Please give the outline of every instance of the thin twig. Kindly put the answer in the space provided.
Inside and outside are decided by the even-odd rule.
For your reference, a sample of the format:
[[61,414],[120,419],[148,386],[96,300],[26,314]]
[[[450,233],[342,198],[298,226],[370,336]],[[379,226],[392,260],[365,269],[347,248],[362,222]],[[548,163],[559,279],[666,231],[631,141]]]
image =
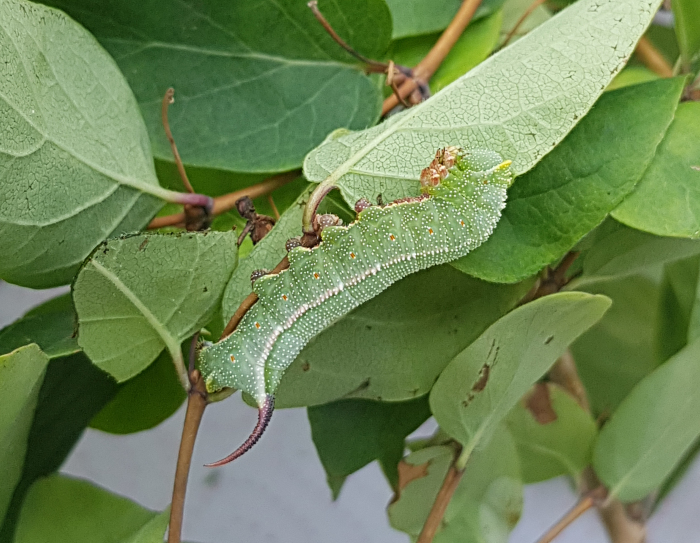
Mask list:
[[278,222],[280,218],[280,214],[275,204],[272,194],[268,194],[267,197],[269,203],[272,209],[274,217]]
[[[471,20],[476,10],[480,4],[482,0],[463,0],[461,6],[453,19],[429,52],[412,71],[413,77],[407,80],[399,87],[398,97],[404,99],[411,95],[421,84],[426,85],[434,74],[457,41]],[[395,94],[385,98],[382,109],[382,116],[386,114],[399,104],[399,100]]]
[[[214,216],[227,212],[235,207],[235,202],[244,196],[248,196],[254,198],[268,194],[280,187],[292,181],[301,175],[301,170],[294,170],[273,176],[255,185],[224,195],[214,198],[214,204],[212,214]],[[162,217],[155,217],[148,226],[148,229],[155,229],[170,226],[179,226],[184,224],[186,218],[184,213],[177,213],[175,214]]]
[[190,374],[190,381],[191,385],[188,395],[187,408],[179,450],[172,497],[168,539],[168,543],[180,543],[183,520],[185,496],[194,445],[203,414],[208,402],[204,382],[199,371],[194,369]]
[[540,6],[546,2],[546,0],[534,0],[527,10],[523,13],[514,26],[508,33],[500,47],[502,49],[508,44],[527,18]]
[[640,60],[645,64],[645,66],[658,75],[665,78],[673,76],[673,69],[669,63],[647,37],[643,36],[638,43],[635,51]]
[[161,115],[162,119],[162,123],[173,154],[178,171],[185,187],[188,192],[193,193],[195,192],[188,178],[169,125],[168,114],[169,105],[174,102],[174,90],[172,87],[167,89],[162,101]]
[[592,494],[589,494],[584,497],[551,528],[543,537],[538,540],[538,543],[551,543],[557,535],[558,535],[568,526],[577,519],[585,512],[595,505],[596,500]]
[[458,470],[453,462],[450,467],[446,475],[442,485],[436,497],[416,543],[431,543],[442,522],[446,510],[462,478],[464,470]]

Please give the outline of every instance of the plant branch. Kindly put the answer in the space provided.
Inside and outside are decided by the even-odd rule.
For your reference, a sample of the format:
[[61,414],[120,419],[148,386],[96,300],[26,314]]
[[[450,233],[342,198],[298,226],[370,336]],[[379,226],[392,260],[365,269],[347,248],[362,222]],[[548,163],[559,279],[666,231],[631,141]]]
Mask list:
[[161,113],[162,123],[176,163],[178,171],[185,187],[190,194],[195,192],[188,178],[169,125],[168,114],[169,105],[174,102],[174,90],[172,87],[167,89],[162,101]]
[[168,537],[168,543],[180,543],[183,520],[185,497],[193,450],[204,411],[208,403],[206,389],[201,375],[198,370],[194,370],[189,373],[191,387],[188,392],[187,407],[179,451],[173,488]]
[[424,524],[416,543],[431,543],[442,522],[446,510],[460,482],[465,469],[457,469],[456,461],[451,464],[427,518]]
[[[280,187],[294,180],[301,174],[301,170],[297,169],[279,174],[271,177],[255,185],[224,195],[214,198],[213,203],[212,215],[215,216],[227,212],[235,207],[235,202],[245,196],[254,198],[268,194]],[[170,226],[183,226],[186,219],[185,212],[161,217],[154,218],[148,226],[148,229],[155,229]],[[187,195],[183,194],[183,196],[196,196],[194,195]],[[180,203],[191,203],[189,202],[177,202]]]
[[[596,501],[595,490],[585,496],[551,528],[543,537],[538,540],[538,543],[549,543],[567,527],[577,519],[585,512],[595,505]],[[605,490],[600,487],[599,491],[605,492]]]
[[527,18],[540,6],[546,2],[546,0],[535,0],[521,16],[513,27],[508,33],[503,42],[498,49],[504,48],[511,40],[517,32]]
[[398,90],[398,99],[396,94],[390,96],[383,102],[382,115],[386,115],[390,111],[399,103],[399,99],[405,99],[409,96],[421,85],[426,85],[457,41],[471,20],[476,10],[480,4],[482,0],[464,0],[455,16],[426,56],[417,65],[413,70],[413,77],[405,80]]
[[673,76],[673,69],[660,52],[656,48],[646,36],[642,36],[638,43],[635,51],[639,58],[645,65],[649,69],[658,75],[665,78]]
[[313,219],[324,197],[337,187],[332,177],[330,177],[318,184],[318,185],[312,192],[306,204],[302,218],[302,231],[305,236],[315,236],[314,222]]

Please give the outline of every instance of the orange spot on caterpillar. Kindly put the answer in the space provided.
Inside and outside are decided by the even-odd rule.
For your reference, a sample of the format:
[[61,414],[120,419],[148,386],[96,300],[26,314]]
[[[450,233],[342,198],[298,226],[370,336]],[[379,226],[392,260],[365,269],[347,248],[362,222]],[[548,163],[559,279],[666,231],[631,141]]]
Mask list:
[[464,227],[465,226],[465,222],[462,220],[460,220],[460,225]]
[[434,234],[434,232],[432,228],[429,229],[429,234],[432,234],[430,235]]
[[230,355],[230,361],[233,363],[235,363],[235,357],[232,355]]
[[288,296],[285,294],[283,294],[282,297],[283,300],[286,301],[288,300]]
[[316,272],[314,272],[314,275],[313,273],[315,279],[319,279],[320,275]]
[[255,322],[255,327],[258,329],[260,329],[261,326],[259,322]]
[[392,242],[393,241],[395,240],[395,236],[392,234],[390,234],[389,238]]
[[356,256],[355,253],[351,252],[350,255],[350,256],[353,260]]

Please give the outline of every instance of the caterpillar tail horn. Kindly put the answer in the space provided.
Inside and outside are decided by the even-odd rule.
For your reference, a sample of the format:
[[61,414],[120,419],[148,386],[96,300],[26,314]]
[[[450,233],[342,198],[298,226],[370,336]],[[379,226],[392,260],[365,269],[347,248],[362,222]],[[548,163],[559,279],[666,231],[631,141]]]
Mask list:
[[229,463],[237,459],[251,449],[259,440],[265,431],[271,419],[274,409],[274,396],[268,394],[265,401],[258,411],[258,421],[254,429],[244,443],[233,452],[221,460],[209,464],[205,464],[205,467],[218,467]]

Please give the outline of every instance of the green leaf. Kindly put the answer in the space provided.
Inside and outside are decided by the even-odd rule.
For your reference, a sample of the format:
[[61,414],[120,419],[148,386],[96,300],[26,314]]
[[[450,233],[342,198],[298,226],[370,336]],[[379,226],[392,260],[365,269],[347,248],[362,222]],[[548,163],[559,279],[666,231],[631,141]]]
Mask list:
[[54,358],[68,355],[78,352],[79,348],[75,337],[75,328],[76,318],[70,294],[66,294],[51,300],[30,311],[21,318],[10,325],[0,330],[0,353],[7,353],[26,344],[36,343],[49,358]]
[[127,434],[142,431],[156,426],[175,413],[186,398],[186,394],[173,370],[172,361],[168,351],[163,351],[155,361],[139,374],[120,385],[115,397],[91,420],[90,426],[103,431],[116,434]]
[[85,481],[54,475],[38,481],[32,487],[27,497],[18,523],[15,543],[55,543],[60,542],[83,543],[161,543],[168,520],[169,511],[159,514],[148,510],[122,497],[110,493]]
[[301,221],[304,208],[313,187],[309,186],[281,216],[273,228],[253,249],[247,258],[240,261],[225,289],[222,301],[223,315],[229,317],[234,314],[239,305],[252,291],[250,276],[253,271],[259,269],[273,270],[286,255],[285,243],[289,238],[301,236]]
[[536,385],[529,395],[512,409],[504,420],[515,442],[520,460],[523,482],[527,484],[535,483],[566,474],[577,478],[585,467],[590,463],[592,448],[597,432],[595,421],[576,401],[572,396],[554,384],[549,383]]
[[[513,440],[506,429],[501,425],[487,447],[474,453],[467,465],[461,480],[445,512],[441,526],[434,539],[434,543],[459,543],[475,541],[486,543],[506,543],[510,532],[518,521],[522,508],[522,489],[517,452]],[[388,511],[391,524],[394,528],[406,532],[414,538],[420,533],[454,455],[454,449],[446,446],[435,446],[413,453],[404,459],[405,463],[415,466],[425,465],[426,475],[415,479],[402,489],[398,499],[389,506]]]
[[610,495],[624,502],[636,501],[643,498],[662,483],[700,434],[700,396],[696,393],[700,385],[700,341],[694,341],[640,382],[622,403],[601,431],[595,446],[593,464],[597,474],[610,490]]
[[570,285],[571,288],[579,288],[592,282],[599,282],[624,276],[642,273],[664,263],[679,260],[700,253],[700,241],[665,237],[648,234],[621,225],[611,220],[601,225],[600,231],[594,233],[595,237],[593,246],[583,257],[583,274],[581,278],[573,281]]
[[20,0],[4,0],[0,5],[0,49],[4,63],[0,83],[0,114],[4,128],[0,136],[0,186],[3,196],[0,214],[0,278],[37,289],[68,283],[91,250],[106,237],[141,229],[162,205],[162,199],[174,194],[158,186],[145,127],[132,92],[114,62],[89,33],[58,11]]
[[311,340],[285,374],[276,396],[276,405],[283,407],[316,405],[342,398],[364,398],[388,401],[408,400],[426,394],[449,361],[469,344],[494,321],[513,307],[528,290],[532,282],[513,285],[494,285],[471,278],[447,266],[439,266],[407,277],[331,326]]
[[[397,39],[433,33],[440,31],[446,28],[457,12],[462,2],[461,0],[386,0],[393,22],[393,28],[392,39]],[[505,0],[483,0],[472,17],[472,22],[498,11],[503,4]],[[396,58],[395,62],[400,63]]]
[[119,382],[129,379],[147,367],[165,347],[174,359],[182,359],[180,344],[208,321],[219,303],[225,286],[237,262],[236,236],[234,232],[211,232],[174,234],[141,234],[107,241],[98,247],[81,269],[73,286],[73,296],[78,318],[79,331],[78,342],[85,352],[96,365],[111,374]]
[[657,80],[661,77],[645,67],[637,66],[627,66],[619,73],[606,89],[608,91],[616,90],[625,87]]
[[663,80],[607,93],[597,102],[596,106],[566,138],[530,172],[516,180],[509,192],[506,208],[495,232],[484,244],[465,257],[452,264],[460,270],[488,281],[511,282],[523,279],[559,259],[613,210],[634,187],[653,158],[658,145],[672,120],[684,83],[682,78]]
[[578,293],[558,293],[538,299],[514,310],[497,321],[473,343],[451,361],[435,384],[430,394],[431,409],[441,428],[462,444],[467,452],[474,449],[478,444],[487,442],[497,426],[510,410],[538,379],[548,370],[569,344],[601,318],[612,302],[607,297]]
[[[531,0],[507,0],[503,5],[503,18],[500,43],[502,43],[516,26],[522,17],[531,9],[533,4]],[[544,5],[540,5],[530,12],[517,28],[515,34],[511,37],[510,44],[516,41],[550,19],[552,15],[549,9]]]
[[398,482],[397,466],[403,455],[405,444],[405,438],[431,416],[426,396],[414,400],[392,403],[367,400],[343,400],[323,405],[308,408],[308,415],[311,426],[312,438],[324,468],[335,499],[345,478],[374,460],[379,460],[384,468],[391,485],[396,489]]
[[82,352],[67,357],[51,360],[48,366],[39,394],[38,402],[29,434],[26,454],[21,479],[14,492],[8,513],[0,530],[0,543],[14,543],[14,529],[26,494],[33,482],[54,472],[61,466],[93,416],[116,394],[117,386],[113,379],[93,365]]
[[639,381],[654,370],[661,361],[656,355],[656,340],[659,318],[659,286],[644,276],[629,276],[607,281],[594,283],[584,288],[590,293],[608,296],[613,302],[612,306],[599,322],[573,343],[571,350],[581,378],[587,391],[592,411],[595,416],[610,415]]
[[0,521],[3,520],[10,504],[13,492],[21,477],[27,446],[27,441],[48,359],[36,344],[31,344],[0,357],[0,397],[2,401],[0,412],[0,481]]
[[[333,133],[306,157],[303,169],[308,180],[318,182],[326,179],[340,186],[347,204],[354,204],[361,196],[373,200],[379,192],[388,200],[417,194],[419,174],[440,146],[451,145],[492,149],[513,162],[512,171],[518,175],[525,173],[558,144],[590,108],[612,79],[621,69],[656,10],[657,2],[645,3],[642,7],[637,0],[581,0],[562,12],[556,19],[542,25],[514,44],[496,54],[425,102],[365,131],[352,133],[341,131]],[[581,51],[581,43],[587,43],[585,55]]]
[[690,63],[695,59],[700,51],[700,4],[695,0],[674,0],[671,5],[675,19],[675,30],[682,57],[683,63],[689,67]]
[[653,161],[634,192],[619,205],[611,214],[615,219],[631,227],[659,235],[695,238],[700,238],[700,163],[700,147],[696,144],[700,137],[700,103],[687,102],[679,105],[674,120],[666,134]]
[[[501,12],[498,11],[488,17],[470,24],[456,42],[430,81],[431,92],[437,92],[485,60],[494,49],[498,41],[502,17]],[[406,38],[393,42],[387,57],[392,59],[397,64],[413,67],[426,56],[439,37],[438,33],[416,37]]]
[[[252,172],[281,171],[298,167],[306,153],[321,142],[327,133],[339,127],[359,129],[376,123],[380,109],[380,93],[374,82],[362,72],[362,66],[332,40],[302,0],[264,0],[260,2],[221,2],[217,0],[183,0],[175,9],[169,0],[146,0],[140,3],[129,0],[48,0],[86,26],[117,61],[137,97],[157,158],[173,160],[161,123],[160,104],[166,88],[175,87],[175,101],[169,113],[171,127],[184,160],[193,165]],[[342,38],[369,57],[380,57],[388,47],[391,34],[391,16],[383,0],[320,0],[319,8]]]

